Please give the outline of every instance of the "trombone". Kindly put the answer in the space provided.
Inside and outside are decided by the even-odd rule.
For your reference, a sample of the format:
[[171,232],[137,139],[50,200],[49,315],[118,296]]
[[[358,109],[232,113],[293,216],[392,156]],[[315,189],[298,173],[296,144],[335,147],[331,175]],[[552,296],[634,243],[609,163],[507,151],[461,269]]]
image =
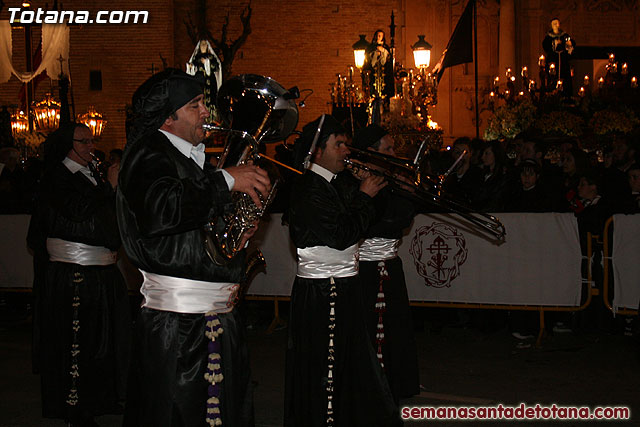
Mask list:
[[[425,139],[413,160],[395,157],[368,150],[362,150],[349,145],[351,156],[344,160],[345,166],[354,173],[361,171],[384,177],[389,183],[393,191],[402,196],[415,200],[421,204],[428,204],[437,206],[460,216],[476,226],[481,231],[490,235],[499,241],[504,241],[506,233],[505,227],[497,217],[483,212],[477,212],[447,196],[442,187],[445,180],[466,153],[463,153],[444,175],[434,177],[422,171],[421,161],[425,152],[424,149]],[[369,166],[371,164],[378,166]]]

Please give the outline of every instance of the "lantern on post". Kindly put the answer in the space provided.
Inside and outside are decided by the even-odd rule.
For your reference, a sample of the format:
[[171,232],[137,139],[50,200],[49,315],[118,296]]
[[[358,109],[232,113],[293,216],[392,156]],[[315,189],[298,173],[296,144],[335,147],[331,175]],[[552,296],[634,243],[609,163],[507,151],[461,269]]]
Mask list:
[[37,103],[32,108],[37,129],[43,132],[51,132],[55,130],[59,127],[60,115],[60,110],[61,104],[52,97],[50,93],[45,94],[44,99]]
[[24,132],[29,130],[29,121],[27,116],[24,111],[20,111],[15,113],[11,117],[11,129],[13,137],[16,138],[19,133]]
[[107,121],[103,119],[103,115],[95,110],[94,106],[90,106],[88,109],[88,112],[78,116],[78,122],[82,123],[88,127],[94,137],[100,137],[106,125]]
[[354,53],[354,57],[355,65],[358,69],[362,69],[365,59],[365,52],[369,45],[365,38],[366,36],[361,34],[359,35],[360,39],[355,43],[352,46]]
[[418,41],[411,46],[413,52],[415,65],[418,68],[422,70],[429,66],[430,62],[430,56],[432,45],[425,41],[425,35],[418,35]]

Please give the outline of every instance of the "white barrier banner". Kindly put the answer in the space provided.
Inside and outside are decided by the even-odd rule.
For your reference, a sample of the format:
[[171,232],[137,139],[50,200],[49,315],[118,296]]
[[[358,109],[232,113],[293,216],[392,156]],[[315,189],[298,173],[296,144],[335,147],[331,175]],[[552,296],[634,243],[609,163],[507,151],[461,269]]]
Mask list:
[[[506,242],[498,246],[478,234],[465,223],[456,221],[452,215],[419,215],[408,234],[403,238],[399,253],[403,260],[410,300],[416,301],[432,301],[501,304],[579,306],[581,291],[581,254],[576,220],[573,214],[544,213],[540,214],[505,213],[499,215],[507,230]],[[266,273],[261,272],[253,280],[248,291],[250,295],[290,295],[296,270],[295,251],[289,239],[288,228],[281,225],[281,215],[272,215],[269,222],[262,224],[252,242],[262,250],[267,263]]]
[[612,264],[614,279],[614,293],[613,304],[614,312],[617,312],[619,308],[638,309],[640,302],[640,262],[638,262],[640,251],[640,215],[624,215],[618,214],[613,216],[613,225]]
[[581,292],[581,255],[577,223],[573,214],[544,213],[502,213],[497,215],[507,230],[506,241],[499,245],[479,236],[466,222],[454,221],[454,215],[421,215],[416,218],[409,234],[404,237],[399,253],[403,260],[410,300],[494,304],[580,306]]

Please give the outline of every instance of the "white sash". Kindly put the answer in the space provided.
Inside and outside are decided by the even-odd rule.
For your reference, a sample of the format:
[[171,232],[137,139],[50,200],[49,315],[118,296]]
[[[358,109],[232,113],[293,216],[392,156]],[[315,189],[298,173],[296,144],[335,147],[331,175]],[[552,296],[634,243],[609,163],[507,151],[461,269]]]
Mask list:
[[359,250],[359,257],[360,261],[380,261],[392,259],[398,256],[399,239],[390,239],[378,237],[366,238],[361,244]]
[[110,251],[108,248],[88,245],[81,243],[68,241],[56,238],[47,238],[46,245],[50,261],[78,264],[83,266],[96,265],[105,266],[115,264],[117,259],[117,252]]
[[357,243],[342,251],[325,246],[318,246],[301,249],[297,248],[298,260],[298,267],[297,276],[302,278],[319,279],[334,277],[336,278],[353,276],[358,274],[358,256]]
[[144,298],[142,307],[165,311],[193,314],[214,311],[219,314],[230,312],[234,307],[240,284],[234,283],[208,282],[168,276],[147,272],[140,270],[144,278],[140,291]]

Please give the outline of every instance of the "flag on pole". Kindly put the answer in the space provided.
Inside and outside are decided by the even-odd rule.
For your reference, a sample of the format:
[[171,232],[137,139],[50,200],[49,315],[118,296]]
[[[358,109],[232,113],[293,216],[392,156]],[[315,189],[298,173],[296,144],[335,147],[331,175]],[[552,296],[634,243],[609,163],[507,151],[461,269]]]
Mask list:
[[473,30],[473,22],[474,16],[473,11],[476,0],[469,0],[454,30],[446,48],[439,61],[434,68],[434,73],[436,73],[438,82],[439,82],[446,68],[465,63],[473,62],[473,42],[472,38]]

